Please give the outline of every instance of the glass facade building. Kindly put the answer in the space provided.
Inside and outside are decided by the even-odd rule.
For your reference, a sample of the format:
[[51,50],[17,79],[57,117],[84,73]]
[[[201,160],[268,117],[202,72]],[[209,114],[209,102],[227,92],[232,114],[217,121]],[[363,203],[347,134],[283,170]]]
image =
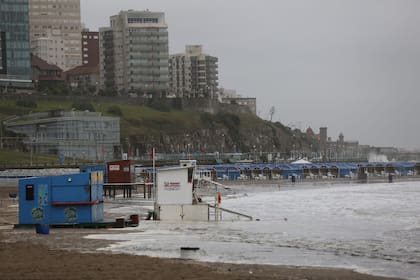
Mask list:
[[97,112],[82,112],[72,111],[68,112],[59,110],[45,113],[36,113],[15,118],[4,123],[7,129],[27,136],[24,142],[30,150],[36,153],[55,154],[71,158],[75,158],[97,160],[108,160],[120,157],[120,119],[116,117],[103,116]]
[[28,88],[32,87],[30,51],[29,34],[28,0],[0,0],[0,84],[1,90],[6,90],[9,88]]

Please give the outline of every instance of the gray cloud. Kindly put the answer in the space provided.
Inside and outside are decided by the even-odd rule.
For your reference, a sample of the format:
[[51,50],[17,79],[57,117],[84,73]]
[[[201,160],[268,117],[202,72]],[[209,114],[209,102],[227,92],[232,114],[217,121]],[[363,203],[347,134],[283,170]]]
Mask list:
[[420,148],[420,123],[416,118],[420,102],[420,33],[419,0],[269,0],[260,1],[242,0],[182,0],[140,1],[128,0],[110,1],[82,0],[82,19],[91,30],[108,24],[109,16],[128,9],[165,11],[169,28],[171,53],[182,52],[186,44],[202,44],[206,53],[219,57],[220,84],[227,88],[236,88],[241,95],[257,97],[259,117],[267,118],[270,107],[275,105],[276,113],[273,118],[285,124],[293,124],[304,129],[309,125],[316,130],[321,126],[329,126],[329,134],[334,140],[342,131],[347,139],[359,140],[362,144]]

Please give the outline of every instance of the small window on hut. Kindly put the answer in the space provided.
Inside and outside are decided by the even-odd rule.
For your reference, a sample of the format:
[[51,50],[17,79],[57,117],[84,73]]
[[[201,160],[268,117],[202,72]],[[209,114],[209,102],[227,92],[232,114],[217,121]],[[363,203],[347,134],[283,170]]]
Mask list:
[[34,186],[32,185],[26,185],[25,192],[26,190],[26,200],[34,200]]
[[188,183],[191,183],[193,178],[193,174],[194,168],[188,168]]

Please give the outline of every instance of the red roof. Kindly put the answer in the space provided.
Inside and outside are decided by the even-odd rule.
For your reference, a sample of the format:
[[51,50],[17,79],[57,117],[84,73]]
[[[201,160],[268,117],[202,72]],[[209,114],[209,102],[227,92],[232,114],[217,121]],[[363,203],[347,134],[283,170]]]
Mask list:
[[67,76],[76,75],[90,74],[95,73],[99,73],[99,65],[94,66],[86,65],[81,65],[83,66],[78,66],[63,73]]
[[62,69],[57,66],[53,64],[50,64],[44,60],[35,55],[31,54],[31,63],[32,67],[35,67],[43,71],[53,71],[62,72]]
[[314,135],[314,133],[311,127],[308,127],[306,131],[306,134],[309,135]]

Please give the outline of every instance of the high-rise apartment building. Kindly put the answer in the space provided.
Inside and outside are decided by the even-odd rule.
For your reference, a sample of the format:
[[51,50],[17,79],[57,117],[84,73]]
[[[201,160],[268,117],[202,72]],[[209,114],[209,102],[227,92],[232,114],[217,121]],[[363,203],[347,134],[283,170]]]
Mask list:
[[190,45],[186,47],[186,52],[183,54],[179,54],[171,55],[169,61],[170,93],[180,97],[197,98],[197,97],[216,98],[216,94],[218,90],[218,58],[202,53],[202,45]]
[[99,63],[99,33],[97,32],[89,31],[88,29],[84,29],[82,32],[82,46],[81,44],[82,50],[82,65],[97,66]]
[[135,93],[142,95],[166,95],[168,88],[169,77],[168,74],[168,33],[163,12],[139,11],[128,10],[130,11],[122,11],[117,15],[110,17],[110,27],[100,28],[99,32],[100,64],[100,84],[103,89],[116,89],[120,94]]
[[[33,53],[50,63],[54,64],[65,70],[69,69],[82,64],[81,43],[81,35],[80,0],[29,0],[29,11],[30,33],[31,48]],[[47,41],[48,57],[43,57],[40,46],[45,46]]]
[[2,90],[7,90],[14,87],[23,88],[32,87],[29,38],[28,4],[28,0],[0,0],[0,86]]
[[49,63],[57,66],[61,69],[65,69],[66,67],[65,50],[64,52],[65,47],[63,38],[60,30],[46,30],[47,36],[40,37],[32,41],[31,48],[31,53],[45,61]]

